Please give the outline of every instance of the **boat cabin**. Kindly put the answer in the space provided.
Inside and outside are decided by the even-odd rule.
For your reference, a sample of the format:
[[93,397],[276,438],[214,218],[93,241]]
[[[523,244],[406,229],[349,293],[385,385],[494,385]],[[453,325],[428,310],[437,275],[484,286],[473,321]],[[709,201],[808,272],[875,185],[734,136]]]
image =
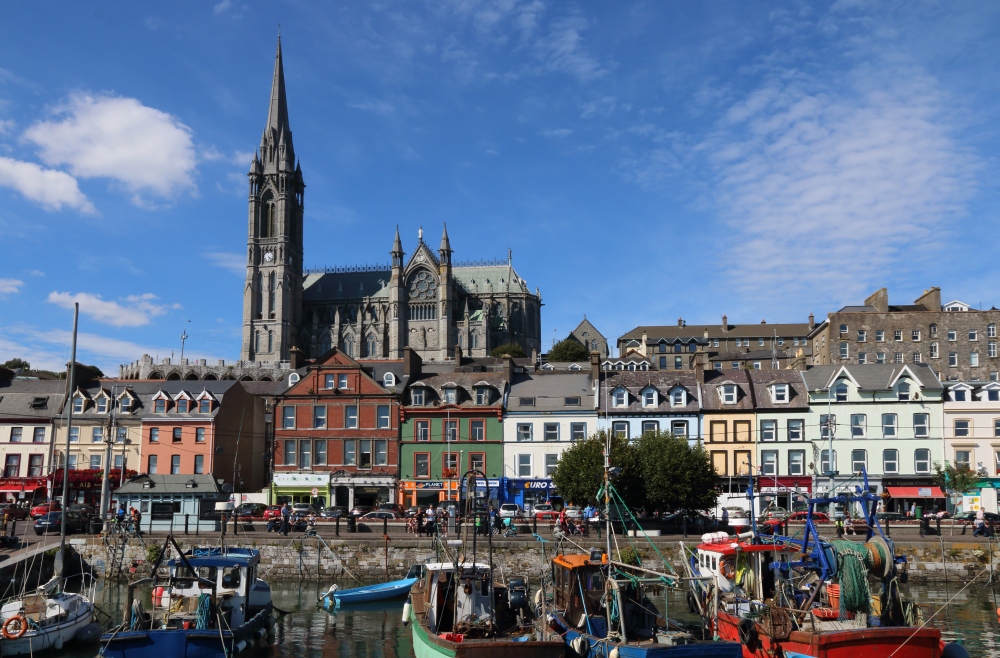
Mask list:
[[557,609],[565,610],[565,618],[576,627],[585,628],[589,620],[591,634],[597,637],[607,637],[607,621],[602,603],[605,587],[606,555],[600,555],[604,560],[592,558],[598,555],[571,554],[573,555],[557,555],[552,561],[552,572],[554,587],[554,604]]
[[[734,593],[767,598],[774,594],[774,575],[771,564],[777,562],[786,564],[798,559],[798,546],[782,544],[755,544],[731,537],[726,532],[706,533],[696,549],[697,575],[713,578],[722,593]],[[748,579],[747,572],[753,573]]]

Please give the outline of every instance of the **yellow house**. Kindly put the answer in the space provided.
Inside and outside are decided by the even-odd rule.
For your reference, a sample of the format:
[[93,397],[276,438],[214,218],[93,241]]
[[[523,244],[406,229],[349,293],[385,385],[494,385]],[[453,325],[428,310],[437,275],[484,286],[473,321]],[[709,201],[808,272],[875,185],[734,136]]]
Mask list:
[[743,370],[717,371],[705,371],[705,382],[702,387],[702,434],[705,448],[717,473],[723,478],[720,505],[726,506],[726,498],[739,499],[746,486],[746,481],[733,478],[748,474],[755,466],[755,434],[756,420],[754,394],[747,372]]

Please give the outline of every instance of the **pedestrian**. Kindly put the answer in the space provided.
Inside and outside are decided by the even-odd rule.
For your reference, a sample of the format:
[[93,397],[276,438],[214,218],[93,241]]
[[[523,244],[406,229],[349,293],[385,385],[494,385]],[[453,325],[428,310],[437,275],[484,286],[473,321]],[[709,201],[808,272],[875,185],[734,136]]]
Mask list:
[[7,534],[8,525],[11,514],[10,507],[5,507],[3,513],[2,523],[2,527],[0,527],[0,534]]
[[846,534],[851,535],[855,535],[856,533],[853,520],[850,514],[848,513],[844,522]]
[[427,520],[427,524],[426,528],[428,536],[432,536],[435,534],[436,528],[437,511],[436,504],[432,504],[428,510],[426,516]]
[[911,505],[907,515],[909,519],[910,518],[915,518],[916,514],[916,505],[914,501]]
[[290,528],[291,506],[287,503],[281,510],[281,515],[282,523],[279,532],[285,536],[289,535]]
[[439,529],[441,536],[447,538],[448,534],[448,524],[449,512],[446,507],[442,507],[439,513]]
[[567,519],[565,510],[565,506],[559,513],[557,519],[558,526],[561,531],[565,533],[567,530]]
[[838,538],[843,538],[844,534],[844,516],[837,516],[835,522],[836,529],[836,533]]
[[426,516],[423,508],[419,507],[417,512],[415,516],[416,524],[416,532],[418,537],[423,537],[425,529],[424,525]]
[[723,527],[728,527],[729,523],[729,514],[727,508],[723,507],[722,509],[721,520]]
[[976,513],[975,528],[973,535],[973,537],[978,536],[981,532],[984,537],[987,536],[985,515],[984,511],[981,507]]

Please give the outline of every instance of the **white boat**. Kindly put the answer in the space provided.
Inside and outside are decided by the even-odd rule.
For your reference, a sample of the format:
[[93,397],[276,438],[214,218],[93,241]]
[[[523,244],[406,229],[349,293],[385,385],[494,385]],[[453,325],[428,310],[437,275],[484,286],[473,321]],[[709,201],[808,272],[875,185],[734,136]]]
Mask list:
[[93,629],[87,627],[92,623],[94,615],[94,604],[86,597],[77,593],[63,592],[49,594],[42,590],[5,603],[0,610],[2,637],[0,641],[0,657],[30,655],[47,650],[61,651],[64,646],[76,640],[93,641],[97,636],[91,637]]

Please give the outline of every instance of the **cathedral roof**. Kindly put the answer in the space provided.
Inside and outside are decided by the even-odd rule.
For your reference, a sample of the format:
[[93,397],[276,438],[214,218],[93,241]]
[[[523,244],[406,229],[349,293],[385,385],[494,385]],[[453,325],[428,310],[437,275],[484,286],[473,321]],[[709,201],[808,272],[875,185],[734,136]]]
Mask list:
[[529,290],[525,281],[508,265],[486,265],[482,266],[462,266],[452,268],[452,274],[455,282],[470,294],[483,294],[492,291],[497,293],[510,291],[528,293]]
[[323,273],[314,273],[305,275],[303,283],[303,301],[342,300],[351,300],[367,297],[375,299],[388,299],[389,295],[388,283],[391,277],[390,269],[383,270],[359,271],[330,271]]

